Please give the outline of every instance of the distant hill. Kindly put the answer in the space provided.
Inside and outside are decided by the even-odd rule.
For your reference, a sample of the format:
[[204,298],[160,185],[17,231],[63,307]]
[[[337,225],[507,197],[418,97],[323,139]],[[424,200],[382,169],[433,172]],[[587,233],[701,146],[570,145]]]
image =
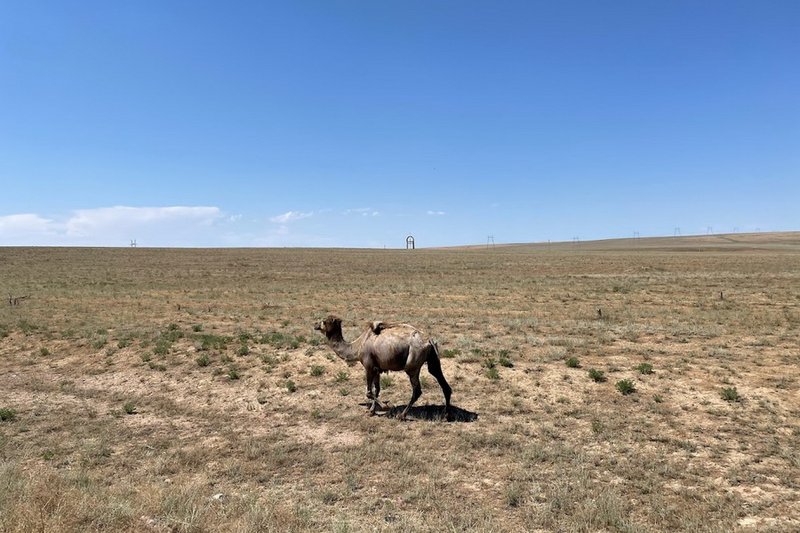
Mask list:
[[[800,252],[800,231],[794,232],[773,232],[743,233],[666,237],[649,237],[612,239],[576,242],[572,241],[545,243],[526,243],[496,244],[493,249],[512,251],[576,250],[597,251],[632,251],[636,250],[689,252],[694,251],[711,251],[780,250]],[[448,249],[487,249],[486,245],[452,247]]]

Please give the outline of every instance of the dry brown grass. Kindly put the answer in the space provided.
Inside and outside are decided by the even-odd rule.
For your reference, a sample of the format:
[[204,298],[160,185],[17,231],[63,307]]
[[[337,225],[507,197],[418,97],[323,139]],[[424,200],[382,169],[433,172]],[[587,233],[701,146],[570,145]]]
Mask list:
[[[0,531],[300,531],[304,530],[361,531],[665,531],[796,530],[800,525],[800,246],[796,235],[621,242],[416,251],[300,250],[0,249],[1,290],[32,298],[0,310],[0,408],[10,415],[0,422]],[[369,319],[412,322],[437,338],[462,421],[449,423],[440,420],[441,391],[429,375],[413,421],[364,416],[362,370],[340,362],[312,331],[314,321],[332,312],[342,315],[349,338]],[[381,398],[401,407],[411,396],[407,378],[395,373]],[[614,385],[625,378],[634,382],[637,392],[623,396]],[[736,387],[738,401],[724,400],[722,390]],[[592,380],[589,369],[604,371],[605,381]]]

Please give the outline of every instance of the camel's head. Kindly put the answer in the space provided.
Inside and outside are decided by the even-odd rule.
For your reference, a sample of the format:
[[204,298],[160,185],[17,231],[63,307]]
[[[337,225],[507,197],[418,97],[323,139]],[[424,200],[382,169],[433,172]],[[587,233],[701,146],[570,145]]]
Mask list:
[[330,315],[315,325],[314,329],[323,333],[326,337],[331,338],[337,335],[341,335],[342,327],[342,321],[340,318]]

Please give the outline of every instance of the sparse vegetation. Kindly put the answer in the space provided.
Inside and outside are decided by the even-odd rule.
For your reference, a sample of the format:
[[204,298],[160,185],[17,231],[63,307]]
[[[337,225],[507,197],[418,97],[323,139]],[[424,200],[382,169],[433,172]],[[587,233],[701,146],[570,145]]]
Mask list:
[[578,358],[573,356],[574,357],[569,357],[565,362],[566,366],[570,368],[580,368],[580,363]]
[[[792,530],[790,502],[800,476],[797,448],[800,381],[789,371],[800,336],[798,243],[741,252],[741,244],[715,241],[713,254],[692,243],[693,253],[668,253],[671,239],[653,242],[659,251],[592,251],[591,245],[469,250],[316,250],[0,249],[4,280],[19,288],[36,284],[36,298],[19,307],[0,306],[0,531],[308,531],[609,531]],[[361,366],[349,367],[311,334],[314,322],[332,313],[343,315],[346,338],[354,338],[366,322],[377,319],[414,323],[440,342],[443,370],[454,390],[455,422],[446,423],[437,381],[423,370],[423,394],[406,424],[395,418],[410,397],[406,375],[393,373],[394,387],[382,382],[384,408],[371,418],[363,415],[365,385]],[[627,380],[640,393],[623,396],[615,384]],[[571,356],[579,360],[578,371],[564,366]],[[640,373],[642,360],[652,366],[653,374]]]
[[442,358],[454,358],[460,355],[461,351],[458,349],[446,349],[440,351],[440,354]]
[[324,374],[325,370],[325,368],[321,365],[313,365],[310,369],[309,374],[312,376],[320,376]]
[[119,339],[117,343],[117,348],[119,349],[123,349],[128,347],[132,345],[132,339],[129,337],[124,337],[120,339]]
[[510,358],[510,350],[501,350],[498,354],[498,363],[501,367],[512,368],[514,365]]

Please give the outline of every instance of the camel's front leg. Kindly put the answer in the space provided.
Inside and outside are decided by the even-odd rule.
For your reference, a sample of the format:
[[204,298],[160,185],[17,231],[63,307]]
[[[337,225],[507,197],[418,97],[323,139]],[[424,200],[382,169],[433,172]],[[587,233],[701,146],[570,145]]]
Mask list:
[[405,420],[407,415],[409,411],[413,405],[418,399],[422,394],[422,390],[419,375],[419,368],[415,371],[417,372],[409,373],[409,377],[412,387],[412,395],[411,399],[409,403],[400,416],[400,420]]
[[[374,415],[378,405],[379,387],[379,370],[370,367],[366,369],[367,399],[371,400],[369,411],[370,415]],[[377,389],[376,386],[376,381],[377,383]]]

